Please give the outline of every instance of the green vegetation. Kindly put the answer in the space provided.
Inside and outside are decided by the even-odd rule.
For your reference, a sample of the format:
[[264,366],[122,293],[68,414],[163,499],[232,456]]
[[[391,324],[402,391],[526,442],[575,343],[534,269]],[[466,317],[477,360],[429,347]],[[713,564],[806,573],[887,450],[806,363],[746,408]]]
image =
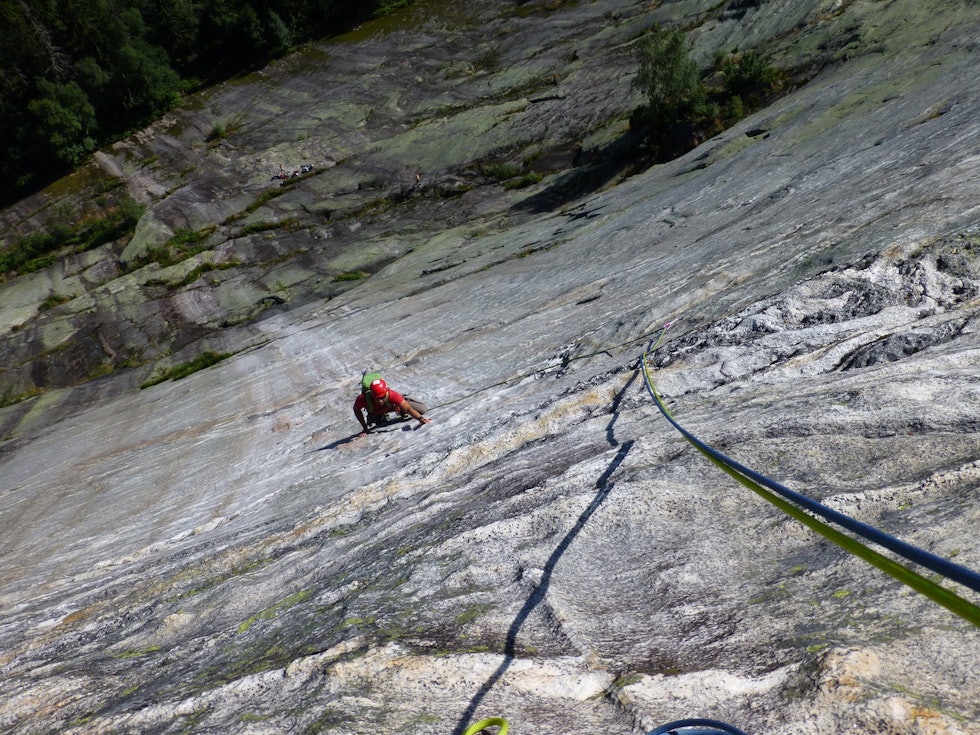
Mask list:
[[141,384],[140,388],[144,389],[168,380],[179,380],[195,372],[202,370],[230,357],[232,353],[218,353],[210,351],[205,351],[192,360],[165,370]]
[[479,166],[480,172],[489,179],[502,183],[505,188],[510,190],[524,188],[540,182],[543,178],[543,174],[525,171],[525,166],[512,162],[486,162]]
[[127,265],[130,271],[138,269],[154,261],[164,267],[174,265],[208,249],[205,241],[217,228],[214,224],[198,230],[178,229],[169,240],[158,247],[151,248],[143,255],[133,260]]
[[148,648],[136,650],[136,649],[127,650],[120,653],[113,654],[113,657],[123,659],[137,658],[145,656],[149,654],[158,652],[160,649],[160,645],[153,645]]
[[457,625],[464,626],[486,613],[492,606],[485,604],[475,604],[470,606],[456,616]]
[[334,276],[333,281],[336,282],[341,282],[361,280],[368,277],[371,275],[364,271],[350,271],[346,272],[342,272]]
[[670,30],[657,25],[641,43],[639,57],[639,68],[633,84],[647,96],[649,106],[663,116],[679,116],[688,114],[703,102],[704,90],[697,65],[688,55],[685,36],[682,31],[676,29]]
[[219,142],[227,137],[228,133],[225,127],[221,125],[215,125],[206,138],[206,142],[211,143]]
[[247,224],[239,231],[238,236],[242,236],[280,229],[291,231],[297,228],[299,221],[295,218],[288,218],[281,220],[276,220],[260,221]]
[[783,86],[783,72],[772,66],[768,57],[760,56],[754,49],[744,53],[722,58],[718,65],[724,79],[724,94],[730,99],[738,99],[747,109],[756,109],[766,104]]
[[508,190],[525,188],[538,183],[544,178],[542,174],[535,172],[529,172],[513,179],[504,182],[504,188]]
[[407,7],[410,4],[411,0],[381,0],[378,7],[373,14],[376,18],[395,11],[396,10]]
[[[188,271],[183,277],[178,280],[173,280],[165,278],[151,278],[146,280],[144,285],[149,286],[160,286],[174,290],[182,288],[193,283],[206,273],[236,268],[242,265],[241,261],[234,259],[217,263],[205,261]],[[213,286],[218,282],[215,278],[211,282]]]
[[639,673],[632,673],[622,675],[613,682],[612,687],[615,689],[622,689],[635,684],[640,683],[643,679],[643,675]]
[[53,308],[61,304],[71,300],[71,297],[63,294],[51,294],[39,305],[39,311],[45,311]]
[[280,601],[240,624],[238,628],[238,633],[244,633],[257,622],[274,618],[280,613],[306,601],[312,596],[312,591],[308,590],[301,590]]
[[[184,93],[267,63],[312,39],[343,32],[365,20],[404,7],[410,0],[364,0],[356,3],[333,0],[197,0],[99,0],[81,3],[68,0],[0,0],[0,20],[5,32],[0,51],[0,155],[6,174],[0,184],[0,203],[12,202],[68,171],[99,146],[140,127],[175,105]],[[216,124],[209,138],[219,140],[230,131]]]
[[273,189],[269,189],[263,192],[252,201],[244,210],[228,216],[222,224],[229,225],[246,217],[254,212],[269,201],[282,195],[286,192],[286,188],[280,187]]
[[272,719],[273,715],[247,712],[242,714],[241,714],[239,718],[241,722],[247,723],[254,722],[264,722]]
[[40,395],[43,391],[42,389],[32,385],[28,390],[18,394],[11,385],[5,385],[0,390],[0,408],[18,403]]
[[353,718],[348,712],[337,709],[328,708],[323,710],[317,719],[302,730],[300,735],[320,735],[323,733],[336,732],[342,726],[351,722]]
[[730,126],[750,112],[766,104],[781,91],[784,73],[771,65],[769,59],[753,51],[717,57],[714,67],[703,72],[689,56],[683,31],[655,26],[639,47],[639,69],[633,85],[647,97],[647,103],[635,112],[631,121],[633,127],[642,131],[645,147],[655,160],[664,161],[677,157]]
[[124,198],[114,205],[107,207],[99,217],[83,220],[73,227],[60,224],[48,231],[36,233],[17,240],[0,254],[0,283],[8,277],[43,269],[55,261],[59,254],[84,252],[105,244],[131,235],[144,209],[132,199]]
[[[180,288],[188,285],[198,280],[198,278],[207,272],[225,270],[235,268],[241,266],[241,261],[233,260],[220,263],[205,262],[191,270],[179,283],[173,284],[173,288]],[[218,280],[212,279],[212,284],[216,284]]]
[[377,622],[375,618],[371,617],[367,618],[357,617],[343,619],[340,624],[340,629],[345,629],[355,627],[361,627],[372,626]]
[[522,172],[522,167],[516,163],[510,162],[491,162],[480,165],[480,170],[483,175],[497,181],[504,181],[519,176]]

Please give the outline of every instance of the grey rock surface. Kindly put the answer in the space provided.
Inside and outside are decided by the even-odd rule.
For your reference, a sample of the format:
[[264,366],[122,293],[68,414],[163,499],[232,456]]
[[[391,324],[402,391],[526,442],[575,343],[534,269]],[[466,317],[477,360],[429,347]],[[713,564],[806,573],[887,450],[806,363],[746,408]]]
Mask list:
[[[99,156],[93,165],[118,177],[148,206],[134,238],[1,285],[5,385],[44,392],[0,411],[0,728],[11,733],[457,733],[479,717],[506,716],[515,735],[593,731],[634,734],[686,716],[718,718],[753,734],[980,734],[980,638],[976,627],[802,527],[710,465],[659,415],[636,370],[637,358],[668,322],[673,325],[650,361],[672,414],[694,433],[741,462],[837,509],[964,566],[980,570],[978,379],[980,78],[975,69],[980,10],[971,2],[635,3],[610,1],[471,5],[432,1],[203,95],[191,106]],[[698,55],[767,43],[784,66],[814,70],[809,83],[676,161],[566,197],[572,149],[604,150],[637,102],[629,88],[632,42],[656,19],[689,25]],[[357,438],[350,403],[366,367],[430,405],[433,422]],[[127,265],[178,230],[212,227],[207,250],[176,266]],[[508,190],[477,172],[481,161],[525,162],[544,152],[556,167],[536,186]],[[208,348],[237,354],[183,379],[137,390],[154,371]],[[21,232],[67,201],[51,193],[3,212],[4,231]],[[283,188],[268,180],[275,167],[309,161],[317,168]],[[183,281],[201,262],[238,264]],[[52,291],[73,297],[53,309],[36,310]],[[216,124],[233,131],[216,145],[204,141]],[[140,351],[144,364],[123,370],[126,350]],[[72,385],[108,359],[112,372]],[[370,278],[334,280],[362,269]]]

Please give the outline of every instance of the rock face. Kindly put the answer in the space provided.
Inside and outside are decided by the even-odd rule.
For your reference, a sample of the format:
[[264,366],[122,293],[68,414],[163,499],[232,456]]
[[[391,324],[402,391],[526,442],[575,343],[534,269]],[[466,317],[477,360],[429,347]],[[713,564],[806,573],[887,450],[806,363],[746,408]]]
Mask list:
[[[980,124],[976,5],[966,2],[746,2],[465,4],[431,1],[200,96],[194,105],[104,153],[93,163],[148,205],[134,237],[2,285],[4,380],[12,393],[47,386],[37,397],[0,409],[0,726],[9,733],[459,733],[477,718],[505,716],[516,734],[585,731],[632,734],[687,716],[721,719],[751,734],[980,733],[980,640],[975,626],[810,532],[706,463],[658,413],[635,366],[667,321],[673,325],[652,359],[656,384],[678,421],[724,453],[836,509],[976,571],[980,440],[978,429]],[[587,161],[614,143],[631,108],[632,43],[654,20],[684,22],[699,54],[765,45],[784,66],[811,70],[810,82],[675,162],[603,182]],[[401,424],[360,439],[350,408],[360,371],[372,367],[432,407],[429,427]],[[22,232],[83,196],[49,193],[4,212],[5,232]],[[182,229],[204,234],[204,250],[175,265],[133,265]],[[236,354],[188,377],[139,390],[142,380],[207,348]],[[535,165],[547,176],[525,188],[505,188],[486,172],[488,162]],[[283,187],[269,179],[279,165],[315,164]],[[70,300],[38,312],[51,291]],[[104,377],[70,385],[103,365]]]

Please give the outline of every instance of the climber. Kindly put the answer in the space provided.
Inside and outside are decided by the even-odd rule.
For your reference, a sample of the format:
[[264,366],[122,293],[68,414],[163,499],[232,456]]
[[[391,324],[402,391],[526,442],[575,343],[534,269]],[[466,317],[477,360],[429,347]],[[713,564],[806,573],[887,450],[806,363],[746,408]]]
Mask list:
[[377,376],[357,398],[354,403],[353,409],[356,417],[362,428],[361,436],[366,435],[372,425],[380,426],[388,423],[387,415],[392,412],[397,412],[401,418],[409,416],[417,420],[420,426],[429,424],[430,420],[421,415],[427,410],[426,406],[416,401],[406,398],[401,394],[389,388],[383,378]]

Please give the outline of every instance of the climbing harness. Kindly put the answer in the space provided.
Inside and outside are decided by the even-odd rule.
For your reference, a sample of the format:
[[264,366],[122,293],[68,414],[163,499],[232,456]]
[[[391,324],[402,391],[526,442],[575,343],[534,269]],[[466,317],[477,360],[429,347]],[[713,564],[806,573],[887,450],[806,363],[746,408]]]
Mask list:
[[650,373],[648,357],[659,345],[671,324],[667,323],[654,344],[641,357],[641,365],[647,389],[663,415],[686,440],[714,464],[734,479],[816,532],[975,625],[980,626],[980,607],[944,587],[815,518],[812,513],[840,526],[909,560],[980,593],[980,575],[968,568],[911,545],[796,492],[742,465],[706,444],[690,433],[672,417],[655,388]]

